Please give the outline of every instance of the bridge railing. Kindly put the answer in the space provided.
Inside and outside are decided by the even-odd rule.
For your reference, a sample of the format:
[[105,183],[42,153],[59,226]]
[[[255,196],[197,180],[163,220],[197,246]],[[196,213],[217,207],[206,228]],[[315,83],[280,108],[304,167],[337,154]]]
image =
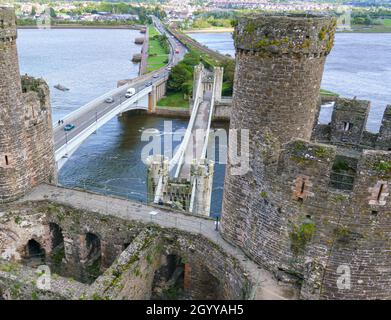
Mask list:
[[151,87],[147,87],[140,91],[135,94],[134,96],[123,102],[114,108],[109,110],[105,113],[99,117],[94,119],[89,126],[68,141],[58,149],[55,152],[57,162],[66,155],[71,155],[80,145],[87,138],[100,127],[106,123],[110,120],[116,115],[124,111],[125,110],[136,101],[140,99],[140,96],[144,96],[151,91]]
[[202,101],[201,94],[203,89],[202,82],[202,76],[201,74],[198,80],[195,98],[194,103],[194,108],[192,109],[192,113],[189,122],[183,141],[176,153],[170,162],[169,167],[169,172],[177,165],[176,171],[174,177],[178,178],[185,156],[185,152],[187,148],[192,132],[193,127],[196,119],[199,107]]
[[[200,92],[202,85],[202,74],[198,80],[196,93],[196,97],[194,101],[194,106],[185,135],[182,142],[179,147],[179,148],[173,157],[170,161],[169,166],[169,172],[171,172],[177,164],[177,169],[174,176],[177,177],[179,176],[180,169],[182,165],[184,157],[184,153],[187,147],[191,134],[192,129],[195,121],[196,116],[200,103],[201,103]],[[161,175],[156,189],[154,200],[155,205],[159,202],[162,197],[163,183],[163,178]]]
[[[214,80],[212,93],[210,109],[209,114],[208,124],[203,147],[200,158],[200,160],[206,159],[210,133],[210,129],[212,121],[214,109],[215,92],[216,88],[216,72],[214,75]],[[196,187],[197,183],[196,179],[194,179],[192,185],[192,191],[190,201],[189,210],[190,212],[194,212],[194,205],[196,198]]]

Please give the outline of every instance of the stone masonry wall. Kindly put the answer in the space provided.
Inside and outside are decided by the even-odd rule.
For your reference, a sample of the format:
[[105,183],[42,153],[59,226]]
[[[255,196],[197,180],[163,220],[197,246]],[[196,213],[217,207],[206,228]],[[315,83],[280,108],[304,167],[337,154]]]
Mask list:
[[[249,129],[249,154],[241,154],[241,157],[249,157],[250,169],[242,175],[233,175],[234,163],[239,163],[235,156],[231,158],[226,170],[222,215],[223,234],[226,239],[238,245],[252,256],[254,260],[277,271],[279,267],[280,253],[287,244],[278,239],[285,236],[281,226],[287,223],[287,218],[276,203],[272,202],[265,197],[273,192],[267,180],[266,166],[276,169],[278,158],[278,151],[281,145],[294,137],[310,138],[318,106],[319,90],[325,57],[332,47],[335,22],[332,18],[275,16],[251,16],[241,19],[235,29],[236,63],[233,102],[231,116],[230,129]],[[230,141],[231,147],[240,150],[238,141]]]
[[[186,265],[185,280],[186,278],[185,293],[188,298],[248,299],[252,285],[237,259],[222,251],[219,246],[200,236],[174,229],[165,229],[119,218],[81,210],[58,204],[44,201],[40,202],[13,203],[2,206],[0,213],[0,258],[12,264],[16,268],[0,267],[0,283],[0,292],[13,287],[16,283],[11,276],[15,268],[30,280],[20,292],[20,299],[30,299],[33,293],[39,299],[148,299],[151,294],[153,280],[157,269],[161,267],[162,258],[171,254],[177,255]],[[59,273],[54,278],[54,283],[63,282],[65,293],[56,286],[54,291],[43,293],[36,289],[30,277],[31,273],[27,267],[22,267],[20,263],[25,263],[27,251],[26,244],[32,239],[39,243],[45,251],[45,263],[49,265],[53,273]],[[100,256],[99,273],[93,282],[88,282],[91,256],[87,252],[91,252],[86,234],[94,234],[99,240]],[[53,223],[58,226],[63,238],[63,254],[58,259],[58,252],[54,248],[54,234],[50,227]],[[72,282],[68,281],[69,276],[75,279],[76,286],[72,286]],[[210,287],[211,279],[216,286]],[[210,259],[205,261],[206,254]]]
[[16,39],[17,35],[14,10],[12,8],[0,6],[0,19],[2,22],[0,26],[0,110],[0,201],[7,200],[11,200],[23,195],[28,185],[27,167],[26,143],[23,118],[24,114],[21,102],[21,84],[16,46]]
[[25,115],[25,125],[26,131],[28,163],[30,175],[30,186],[33,187],[44,182],[55,183],[57,179],[57,171],[54,156],[54,149],[53,134],[52,119],[49,88],[45,81],[41,79],[36,79],[26,76],[22,76],[22,103],[24,107]]
[[56,169],[54,160],[53,137],[49,90],[44,81],[26,77],[20,78],[16,44],[17,35],[14,10],[8,7],[0,7],[0,18],[2,22],[0,28],[0,106],[0,201],[12,201],[23,195],[30,189],[41,182],[56,182]]
[[[315,18],[306,16],[293,18],[283,17],[243,18],[234,31],[237,57],[231,128],[250,130],[249,171],[243,175],[231,175],[236,158],[227,167],[223,202],[222,225],[224,237],[239,246],[255,261],[274,273],[276,278],[299,288],[302,299],[391,299],[389,288],[391,282],[389,244],[391,202],[389,192],[391,181],[391,152],[387,151],[342,149],[346,145],[357,144],[360,139],[374,139],[364,133],[368,104],[357,101],[349,102],[341,99],[334,118],[335,128],[317,130],[342,143],[336,146],[310,142],[313,115],[318,97],[318,85],[321,79],[324,56],[331,50],[334,25],[332,18]],[[334,167],[337,157],[344,154],[358,162],[356,170],[352,174],[352,190],[341,188],[331,182],[335,178]],[[350,276],[349,288],[338,286],[338,281],[348,271]],[[342,135],[333,135],[332,130],[345,131],[340,128],[341,123],[352,132]],[[387,138],[388,129],[382,129],[380,134]],[[386,112],[384,128],[388,125]]]

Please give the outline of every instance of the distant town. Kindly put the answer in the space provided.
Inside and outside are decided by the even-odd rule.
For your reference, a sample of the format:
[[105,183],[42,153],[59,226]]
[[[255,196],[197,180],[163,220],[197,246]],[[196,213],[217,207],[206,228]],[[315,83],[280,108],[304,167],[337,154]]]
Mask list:
[[52,25],[103,26],[126,26],[130,27],[151,23],[151,15],[156,16],[166,22],[170,23],[175,22],[180,29],[191,31],[213,30],[232,31],[232,21],[236,19],[238,15],[245,13],[249,10],[263,12],[333,12],[340,18],[338,31],[385,32],[391,32],[391,8],[389,3],[369,2],[362,1],[341,3],[332,0],[316,2],[310,1],[297,1],[239,0],[189,1],[169,0],[167,1],[121,2],[93,2],[89,1],[73,2],[54,1],[56,2],[35,1],[15,3],[18,22],[19,27],[31,27],[43,22],[48,22]]

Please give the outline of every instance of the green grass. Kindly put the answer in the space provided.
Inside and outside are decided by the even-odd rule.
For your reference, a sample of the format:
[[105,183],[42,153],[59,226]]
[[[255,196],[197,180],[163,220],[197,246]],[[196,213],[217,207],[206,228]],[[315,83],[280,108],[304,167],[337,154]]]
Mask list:
[[160,35],[157,31],[153,26],[149,26],[149,44],[148,53],[147,68],[147,72],[149,72],[157,70],[165,66],[167,63],[168,56],[165,50],[161,45],[159,41],[155,39],[151,39],[156,35]]
[[151,38],[155,36],[155,35],[159,35],[160,34],[156,29],[155,27],[151,26],[148,27],[149,37]]
[[385,20],[381,20],[383,21],[383,25],[389,27],[391,27],[391,19],[383,19]]
[[322,89],[321,88],[320,93],[321,95],[326,96],[339,96],[338,94],[328,90]]
[[179,92],[172,93],[168,92],[166,97],[164,97],[157,102],[158,107],[159,106],[171,107],[180,108],[188,108],[189,106],[189,101],[185,99],[183,93]]
[[[352,25],[352,31],[345,31],[347,32],[366,33],[391,33],[391,26],[389,21],[388,21],[381,25],[372,25],[368,26],[362,25]],[[384,19],[386,20],[391,20],[391,19]]]

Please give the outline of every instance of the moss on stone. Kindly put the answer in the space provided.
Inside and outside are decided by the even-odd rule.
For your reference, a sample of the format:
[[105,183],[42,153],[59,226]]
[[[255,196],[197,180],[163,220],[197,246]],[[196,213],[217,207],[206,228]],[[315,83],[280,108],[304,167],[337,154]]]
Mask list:
[[377,162],[373,165],[373,167],[374,169],[381,174],[386,175],[387,175],[391,174],[391,161],[387,161],[381,160]]
[[305,222],[300,225],[298,225],[294,224],[290,233],[291,244],[291,248],[292,252],[296,255],[302,253],[308,243],[312,238],[315,233],[316,229],[315,223],[311,222]]
[[251,21],[249,21],[245,27],[244,30],[246,32],[249,34],[253,34],[256,28],[254,23]]

